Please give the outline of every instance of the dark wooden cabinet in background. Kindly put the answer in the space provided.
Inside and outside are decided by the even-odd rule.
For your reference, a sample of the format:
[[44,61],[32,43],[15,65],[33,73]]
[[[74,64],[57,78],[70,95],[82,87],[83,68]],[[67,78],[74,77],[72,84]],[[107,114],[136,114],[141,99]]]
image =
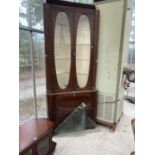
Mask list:
[[96,116],[96,100],[97,92],[95,89],[96,72],[97,54],[98,32],[98,22],[99,12],[95,8],[95,6],[83,4],[68,2],[56,1],[48,0],[44,5],[44,19],[45,41],[46,63],[47,102],[48,108],[48,117],[58,125],[77,107],[83,102],[87,105],[87,112],[90,117],[95,120]]

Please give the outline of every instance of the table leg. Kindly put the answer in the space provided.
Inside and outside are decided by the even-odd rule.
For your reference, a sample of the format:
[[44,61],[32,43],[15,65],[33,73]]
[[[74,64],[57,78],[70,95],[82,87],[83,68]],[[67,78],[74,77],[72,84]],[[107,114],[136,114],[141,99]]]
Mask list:
[[52,138],[53,134],[50,134],[49,137],[49,155],[52,155],[54,151],[56,144],[56,143],[52,141]]
[[50,133],[49,138],[49,155],[51,151],[51,145],[52,141],[51,143],[52,139],[51,141],[52,137]]
[[35,144],[34,147],[32,149],[32,155],[38,155],[37,146]]

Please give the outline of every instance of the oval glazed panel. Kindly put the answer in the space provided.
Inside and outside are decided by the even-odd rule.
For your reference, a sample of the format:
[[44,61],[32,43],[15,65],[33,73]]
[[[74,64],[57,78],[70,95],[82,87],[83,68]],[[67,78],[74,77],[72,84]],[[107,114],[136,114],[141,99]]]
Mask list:
[[55,30],[54,48],[54,50],[56,71],[57,79],[59,86],[61,89],[65,89],[67,87],[69,80],[70,73],[71,55],[71,45],[70,34],[70,30],[68,18],[66,13],[63,12],[59,12],[56,19]]
[[90,54],[91,48],[90,44],[91,40],[90,35],[90,26],[88,17],[85,15],[81,15],[79,19],[78,27],[77,32],[76,49],[76,67],[77,79],[79,87],[82,88],[86,86],[88,79],[89,74],[90,60]]

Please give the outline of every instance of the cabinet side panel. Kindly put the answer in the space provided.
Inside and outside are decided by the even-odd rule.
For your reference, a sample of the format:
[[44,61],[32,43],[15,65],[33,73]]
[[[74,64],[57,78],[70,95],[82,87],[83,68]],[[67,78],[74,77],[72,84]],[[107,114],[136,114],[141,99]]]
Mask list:
[[97,83],[96,85],[98,90],[109,93],[115,94],[117,81],[117,76],[118,64],[121,36],[122,23],[123,11],[123,1],[118,1],[114,2],[111,2],[103,4],[96,4],[96,7],[99,9],[100,13],[99,36],[98,55],[97,77]]
[[118,91],[118,97],[116,97],[120,99],[120,102],[118,102],[117,110],[116,121],[118,121],[122,114],[123,110],[123,97],[124,93],[123,82],[124,81],[123,72],[124,67],[127,67],[127,57],[128,53],[129,41],[130,28],[131,22],[131,10],[127,10],[126,13],[125,25],[124,30],[124,36],[123,45],[122,60],[120,70],[121,70],[120,73],[121,73],[119,79],[118,78],[119,87],[117,88],[120,88],[116,91]]
[[114,110],[115,104],[116,104],[114,100],[115,100],[115,95],[102,92],[99,92],[98,95],[98,99],[97,97],[98,102],[97,107],[97,120],[102,120],[103,122],[103,120],[107,122],[112,123],[114,122]]
[[121,0],[119,1],[104,3],[100,3],[95,6],[99,9],[100,13],[99,35],[98,54],[97,76],[96,83],[96,87],[99,92],[99,94],[105,98],[102,103],[100,100],[98,95],[98,98],[97,119],[111,123],[114,123],[115,121],[114,117],[115,113],[115,109],[117,101],[115,95],[116,97],[116,90],[118,78],[117,75],[119,59],[120,49],[121,39],[122,25],[123,13],[124,5],[124,1]]

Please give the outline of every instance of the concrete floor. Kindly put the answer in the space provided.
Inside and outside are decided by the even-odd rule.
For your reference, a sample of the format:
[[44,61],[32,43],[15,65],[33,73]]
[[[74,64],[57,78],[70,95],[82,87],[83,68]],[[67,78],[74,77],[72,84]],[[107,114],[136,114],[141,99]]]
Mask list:
[[112,132],[108,127],[104,126],[98,125],[96,129],[79,133],[76,133],[63,136],[54,136],[53,139],[57,144],[56,149],[54,155],[130,155],[130,154],[134,149],[134,138],[131,126],[131,119],[134,118],[134,106],[136,105],[126,102],[128,101],[124,101],[124,114],[115,132]]

